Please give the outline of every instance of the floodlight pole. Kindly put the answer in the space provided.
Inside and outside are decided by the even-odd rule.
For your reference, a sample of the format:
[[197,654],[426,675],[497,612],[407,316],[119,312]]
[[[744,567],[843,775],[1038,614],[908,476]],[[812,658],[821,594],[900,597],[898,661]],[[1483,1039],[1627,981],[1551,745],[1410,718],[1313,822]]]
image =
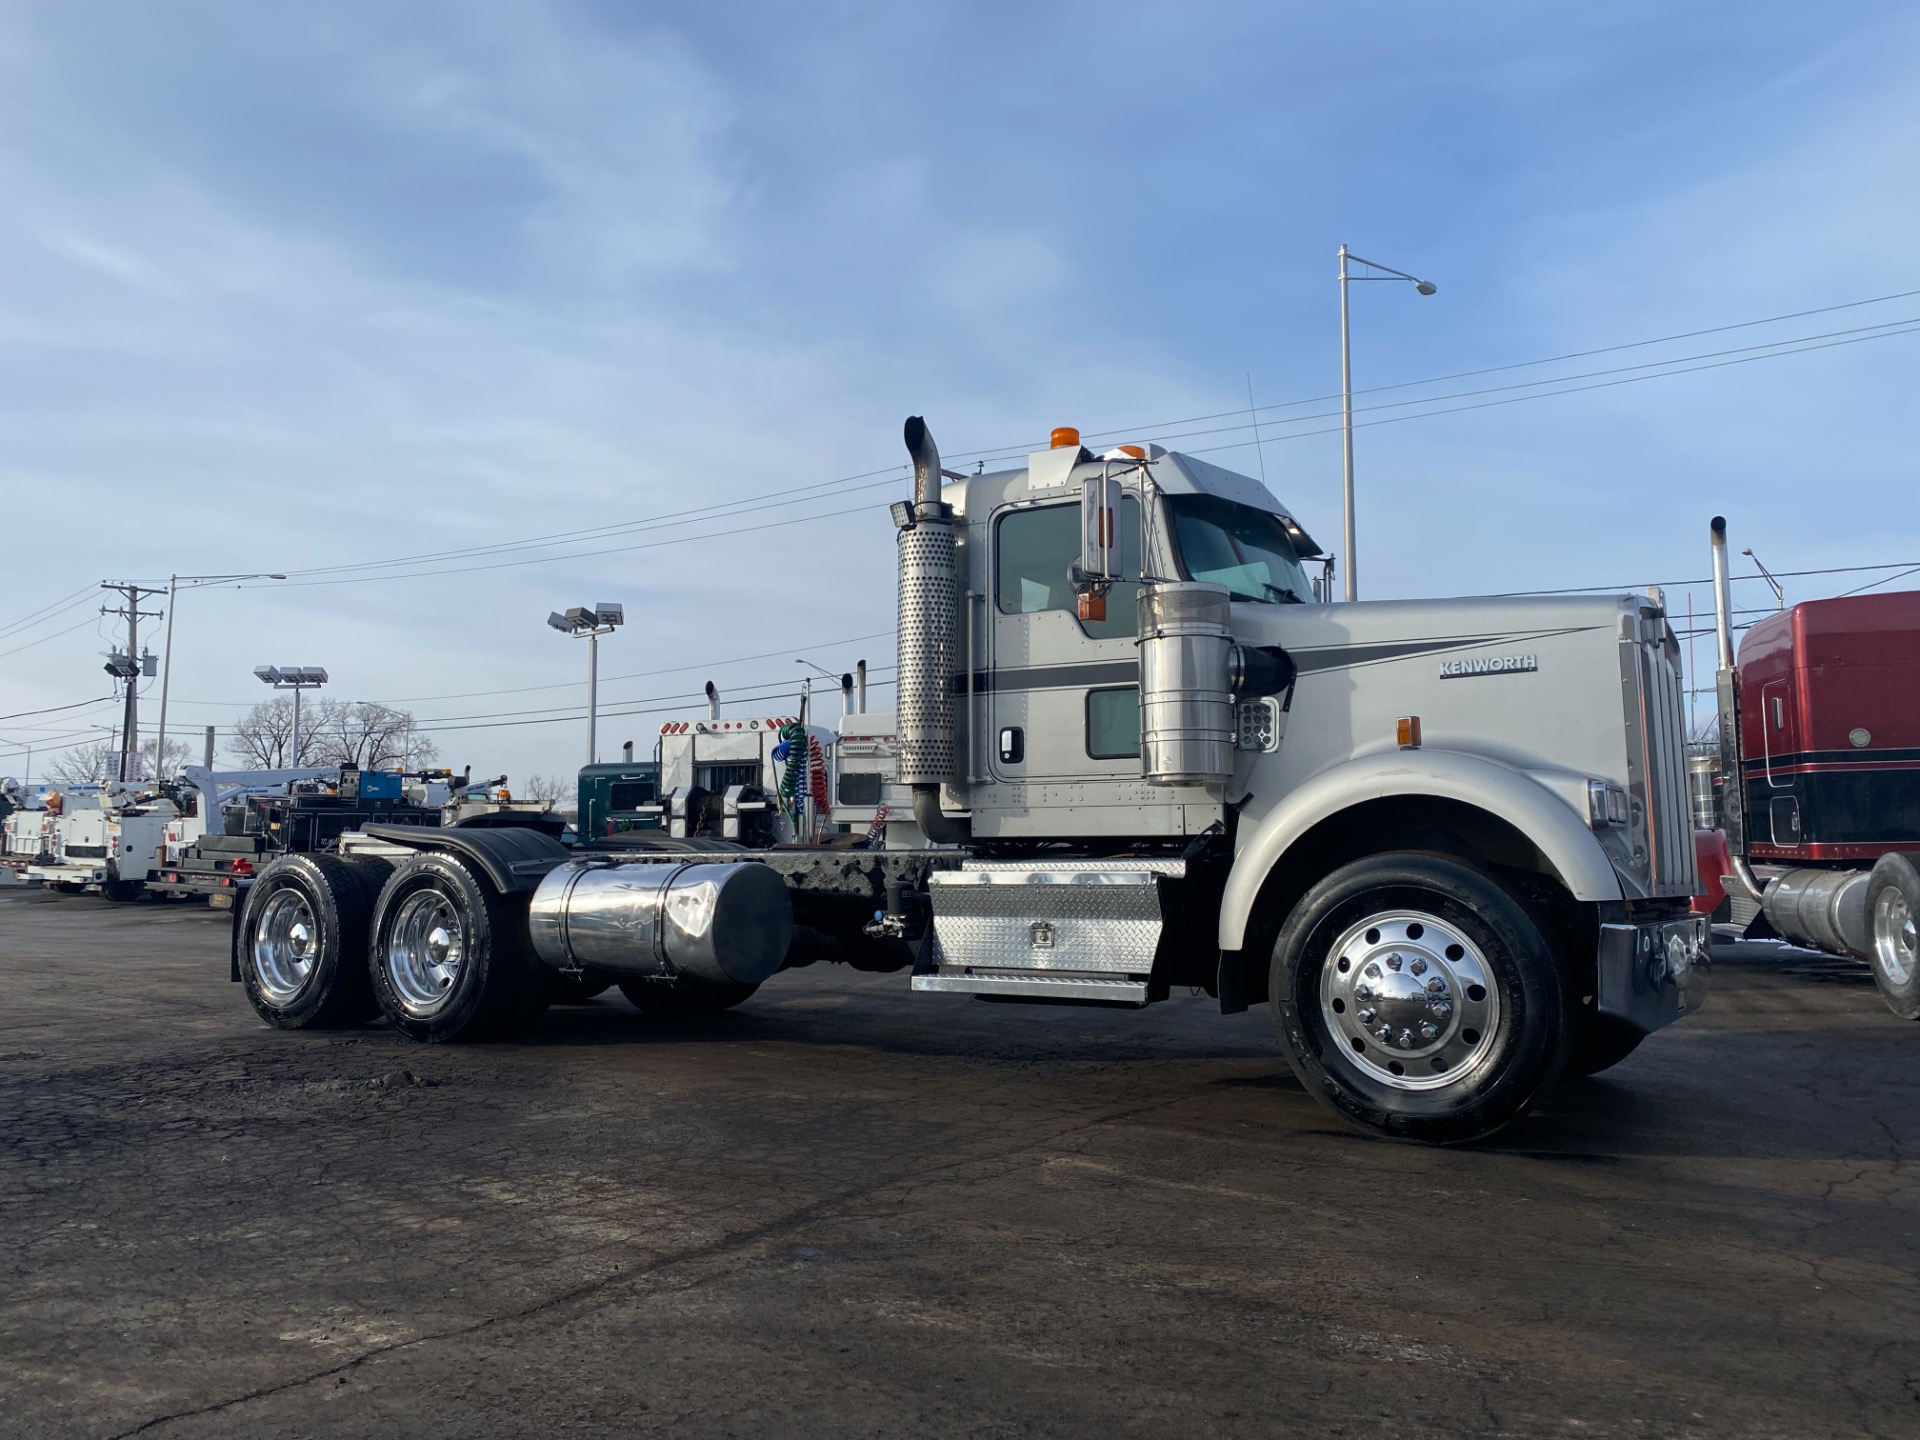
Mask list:
[[601,602],[591,606],[576,606],[565,612],[553,612],[547,617],[549,626],[565,635],[588,639],[589,647],[588,765],[597,764],[597,691],[598,679],[597,644],[600,636],[612,633],[615,628],[624,623],[624,606],[611,602]]
[[597,628],[587,633],[589,644],[589,728],[588,745],[589,750],[588,765],[597,764],[597,641],[602,631]]

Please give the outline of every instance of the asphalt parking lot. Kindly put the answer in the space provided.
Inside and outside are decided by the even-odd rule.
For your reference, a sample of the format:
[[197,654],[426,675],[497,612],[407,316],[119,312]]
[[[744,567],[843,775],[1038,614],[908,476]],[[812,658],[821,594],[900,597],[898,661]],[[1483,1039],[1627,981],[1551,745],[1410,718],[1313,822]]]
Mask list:
[[1055,1435],[1891,1436],[1920,1434],[1920,1194],[1908,1152],[1920,1139],[1920,1028],[1884,1011],[1863,969],[1753,946],[1720,961],[1711,1006],[1601,1078],[1575,1083],[1491,1147],[1453,1152],[1385,1144],[1345,1132],[1303,1095],[1278,1059],[1264,1009],[1224,1021],[1202,996],[1136,1013],[1001,1006],[909,994],[904,979],[819,967],[777,978],[736,1014],[694,1023],[645,1021],[615,993],[551,1015],[527,1041],[474,1047],[419,1048],[378,1027],[334,1035],[268,1031],[226,979],[226,917],[198,909],[0,892],[0,1430],[18,1436]]

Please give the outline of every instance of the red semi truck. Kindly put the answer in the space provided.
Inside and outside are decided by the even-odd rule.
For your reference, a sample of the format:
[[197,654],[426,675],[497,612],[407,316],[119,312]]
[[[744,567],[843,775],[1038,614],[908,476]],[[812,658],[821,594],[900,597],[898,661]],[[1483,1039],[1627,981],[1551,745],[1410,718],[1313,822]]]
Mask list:
[[[1720,773],[1715,790],[1722,837],[1702,836],[1703,872],[1722,873],[1729,900],[1747,900],[1748,935],[1767,935],[1868,962],[1888,1007],[1903,1018],[1920,1019],[1920,954],[1916,953],[1916,920],[1920,913],[1920,653],[1920,592],[1849,596],[1801,603],[1751,625],[1741,642],[1736,663],[1732,642],[1724,518],[1713,518],[1712,535],[1719,655]],[[1724,864],[1706,864],[1714,853],[1725,853]]]

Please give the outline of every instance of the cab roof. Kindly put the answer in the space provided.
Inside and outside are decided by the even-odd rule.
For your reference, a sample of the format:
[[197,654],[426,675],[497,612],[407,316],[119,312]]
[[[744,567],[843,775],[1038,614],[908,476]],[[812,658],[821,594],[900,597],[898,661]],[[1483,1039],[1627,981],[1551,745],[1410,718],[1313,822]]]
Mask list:
[[[1115,451],[1097,457],[1082,446],[1070,463],[1063,451],[1037,452],[1026,467],[970,476],[943,486],[943,499],[963,515],[969,513],[969,500],[989,508],[1014,499],[1074,493],[1083,480],[1138,463],[1135,457]],[[1188,454],[1147,446],[1146,459],[1155,482],[1166,495],[1208,495],[1280,516],[1299,556],[1307,559],[1325,553],[1263,482]]]

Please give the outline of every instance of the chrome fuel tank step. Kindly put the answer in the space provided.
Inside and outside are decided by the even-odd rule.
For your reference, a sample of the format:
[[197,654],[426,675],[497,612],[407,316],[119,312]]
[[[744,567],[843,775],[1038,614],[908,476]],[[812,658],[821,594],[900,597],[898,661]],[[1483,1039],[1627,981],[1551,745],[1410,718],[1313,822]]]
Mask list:
[[1107,860],[1099,861],[969,861],[960,869],[930,876],[933,929],[930,969],[912,977],[915,991],[1146,1003],[1150,973],[1164,928],[1163,883],[1185,876],[1185,863],[1178,860]]

